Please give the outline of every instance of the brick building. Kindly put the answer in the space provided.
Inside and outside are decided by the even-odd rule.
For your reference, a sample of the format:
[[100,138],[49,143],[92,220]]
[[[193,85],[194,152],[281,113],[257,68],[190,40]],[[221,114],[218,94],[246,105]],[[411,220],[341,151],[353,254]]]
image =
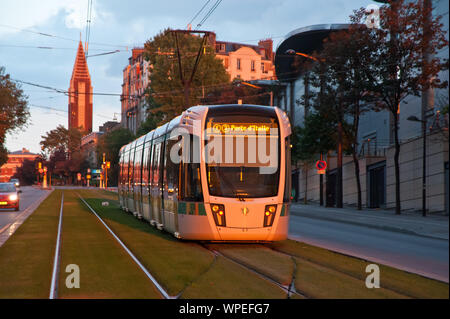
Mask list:
[[268,80],[275,79],[275,74],[273,46],[272,39],[266,39],[258,42],[258,45],[254,45],[230,42],[222,41],[215,41],[215,48],[216,56],[223,61],[226,71],[229,73],[232,80],[236,78],[246,81],[255,80]]
[[[223,41],[216,41],[216,35],[212,31],[208,37],[208,44],[215,48],[216,56],[222,60],[226,70],[229,73],[232,80],[236,78],[244,80],[268,80],[275,79],[275,74],[273,44],[271,39],[260,40],[257,45],[239,43]],[[146,106],[144,92],[149,84],[149,62],[143,58],[144,48],[134,48],[128,64],[123,70],[123,77],[121,103],[121,125],[135,134],[141,123],[146,120]]]
[[0,169],[0,182],[8,182],[12,176],[16,173],[18,167],[21,167],[24,161],[27,160],[34,161],[40,155],[38,154],[32,153],[28,150],[26,148],[22,148],[22,150],[12,152],[8,154],[8,160]]

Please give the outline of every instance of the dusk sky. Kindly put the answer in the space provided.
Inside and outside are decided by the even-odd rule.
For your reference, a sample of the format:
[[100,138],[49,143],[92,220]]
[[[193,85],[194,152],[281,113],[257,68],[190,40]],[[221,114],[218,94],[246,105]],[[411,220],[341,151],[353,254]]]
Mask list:
[[[16,0],[12,1],[0,0],[0,66],[4,66],[13,79],[21,80],[64,90],[68,89],[79,39],[85,40],[88,0]],[[93,0],[93,9],[90,36],[89,55],[97,54],[115,50],[123,50],[119,53],[88,58],[88,64],[94,93],[121,94],[122,72],[134,46],[142,46],[144,42],[168,27],[178,29],[185,27],[208,0],[184,1],[180,0],[164,1],[143,1]],[[298,28],[316,24],[335,23],[348,23],[348,17],[354,9],[376,3],[369,0],[334,1],[330,0],[305,1],[301,0],[223,0],[217,8],[200,28],[215,32],[219,40],[256,44],[259,39],[272,38],[274,42],[274,49],[287,33]],[[15,151],[25,147],[36,153],[40,152],[41,135],[60,124],[67,126],[68,97],[61,93],[24,84],[22,87],[28,97],[31,117],[28,127],[7,136],[6,148],[10,151]],[[120,96],[109,96],[93,95],[93,130],[97,131],[101,124],[113,118],[115,112],[120,121]],[[192,23],[195,28],[215,1],[210,1],[207,6]],[[38,35],[38,31],[52,36]],[[50,107],[59,111],[46,109],[41,107]],[[40,49],[36,47],[49,47],[52,49]]]

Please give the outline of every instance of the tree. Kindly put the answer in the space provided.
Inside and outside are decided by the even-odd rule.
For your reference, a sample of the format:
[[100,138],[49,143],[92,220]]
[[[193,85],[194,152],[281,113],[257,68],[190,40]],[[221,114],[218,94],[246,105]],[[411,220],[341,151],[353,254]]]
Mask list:
[[[326,153],[331,149],[335,148],[336,144],[336,129],[337,125],[336,121],[330,118],[328,114],[324,114],[320,112],[312,112],[305,118],[304,127],[294,127],[291,140],[292,148],[291,158],[294,165],[296,165],[298,161],[303,161],[306,173],[310,166],[317,157],[318,154]],[[307,202],[307,192],[305,191],[304,201]],[[307,182],[307,174],[306,176],[306,184]]]
[[[42,137],[40,144],[45,155],[50,158],[58,156],[60,163],[64,157],[64,163],[63,167],[64,171],[64,175],[68,176],[72,181],[76,180],[75,174],[85,169],[89,166],[85,157],[81,151],[81,139],[84,134],[84,132],[79,129],[75,128],[66,129],[64,126],[60,125],[57,128],[45,133],[47,134]],[[49,174],[53,173],[49,170]]]
[[[176,43],[175,38],[170,29],[166,29],[145,43],[145,49],[144,56],[150,63],[151,72],[149,78],[151,85],[147,90],[149,110],[151,113],[160,112],[164,115],[161,122],[166,121],[181,113],[186,107],[184,93],[185,88],[181,81],[180,71],[183,75],[183,78],[189,78],[194,67],[196,58],[203,39],[200,37],[187,34],[177,34],[182,65],[182,69],[179,71],[179,64],[176,52]],[[200,101],[200,97],[207,94],[211,89],[221,85],[229,83],[229,76],[226,71],[221,60],[215,57],[215,49],[210,45],[206,43],[201,51],[200,60],[191,85],[189,105],[195,105]]]
[[20,87],[10,80],[10,75],[5,73],[5,68],[0,66],[0,166],[7,162],[7,151],[4,145],[6,136],[6,134],[10,133],[25,127],[30,116],[29,110],[27,106],[27,97],[20,88]]
[[111,164],[111,168],[109,171],[110,176],[108,177],[111,185],[117,185],[118,180],[119,168],[119,152],[121,147],[126,144],[134,140],[135,136],[127,129],[123,128],[119,128],[108,132],[101,136],[98,142],[97,149],[98,160],[101,164],[103,160],[102,157],[104,152],[106,158]]
[[212,90],[203,98],[201,98],[201,104],[211,105],[218,104],[231,104],[236,103],[240,99],[243,104],[270,105],[270,92],[266,88],[262,88],[250,87],[244,84],[239,80],[235,80],[228,86],[224,86],[217,89]]
[[18,167],[16,172],[13,177],[19,179],[21,185],[31,185],[35,182],[37,178],[37,174],[36,163],[40,160],[42,159],[39,158],[34,159],[36,160],[31,160],[25,159],[22,165],[23,166]]
[[367,91],[377,100],[376,108],[388,110],[391,114],[394,126],[394,139],[395,153],[394,157],[395,179],[396,214],[401,214],[400,193],[400,176],[399,159],[400,151],[399,128],[399,107],[401,102],[409,96],[419,96],[430,88],[444,88],[448,86],[447,81],[441,82],[438,76],[439,72],[448,68],[448,60],[443,60],[437,55],[438,51],[447,46],[448,42],[445,37],[446,33],[441,22],[442,16],[431,16],[431,7],[424,5],[428,0],[420,1],[395,0],[380,8],[380,28],[372,30],[374,36],[369,38],[370,46],[377,48],[372,58],[371,67],[368,73]]
[[136,133],[136,136],[140,136],[144,135],[153,130],[157,128],[159,123],[161,122],[163,118],[163,114],[160,112],[156,112],[151,114],[146,118],[146,119],[140,126]]
[[60,125],[55,129],[45,133],[47,135],[41,136],[42,140],[40,143],[42,150],[48,155],[52,154],[58,150],[64,150],[66,153],[71,154],[80,151],[81,147],[81,138],[85,135],[83,131],[79,129],[75,128],[66,129],[64,126]]
[[[323,63],[315,66],[314,71],[320,73],[315,76],[320,80],[315,83],[321,88],[323,88],[322,80],[331,80],[339,91],[338,99],[341,103],[341,107],[336,114],[341,121],[342,126],[339,128],[350,143],[348,149],[352,155],[353,159],[355,176],[357,188],[357,209],[362,210],[362,203],[360,173],[358,154],[358,139],[359,121],[361,114],[370,110],[371,97],[366,90],[368,79],[367,75],[370,71],[371,63],[376,47],[373,46],[375,42],[370,39],[372,33],[365,25],[361,23],[365,16],[365,12],[363,8],[354,12],[354,15],[351,17],[352,23],[349,28],[330,34],[329,38],[325,40],[323,49],[317,58]],[[332,92],[333,99],[337,92]],[[326,89],[322,94],[327,94]],[[326,75],[321,73],[325,71]]]

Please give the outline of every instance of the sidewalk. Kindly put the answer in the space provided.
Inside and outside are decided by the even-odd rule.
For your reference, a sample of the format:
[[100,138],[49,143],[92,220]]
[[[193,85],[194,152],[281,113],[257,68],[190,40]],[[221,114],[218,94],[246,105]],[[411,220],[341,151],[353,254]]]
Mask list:
[[333,221],[362,226],[412,234],[434,238],[449,240],[449,216],[435,215],[430,215],[423,217],[420,213],[404,212],[400,215],[395,215],[395,212],[390,210],[366,209],[359,211],[354,208],[345,207],[341,209],[332,207],[325,208],[316,204],[310,204],[306,205],[299,203],[292,203],[291,208],[291,214],[309,218]]

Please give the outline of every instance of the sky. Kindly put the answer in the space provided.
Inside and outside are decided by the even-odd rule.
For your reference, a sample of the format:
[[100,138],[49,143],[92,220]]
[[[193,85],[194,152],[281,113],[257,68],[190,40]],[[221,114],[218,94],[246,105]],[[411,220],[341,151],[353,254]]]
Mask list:
[[[133,47],[140,46],[166,28],[184,29],[206,2],[205,8],[192,23],[193,28],[199,23],[217,0],[157,0],[135,0],[131,2],[114,0],[0,0],[0,64],[12,78],[62,90],[68,90],[79,39],[85,42],[88,1],[92,1],[92,11],[90,28],[89,55],[121,50],[117,53],[92,57],[87,60],[94,93],[121,94],[122,72],[126,66]],[[316,24],[349,23],[349,15],[355,9],[376,3],[370,0],[223,0],[199,29],[216,32],[217,40],[256,44],[259,39],[272,38],[274,42],[274,50],[288,33],[298,28]],[[39,153],[41,136],[60,125],[67,127],[68,96],[48,89],[22,84],[21,88],[27,96],[31,115],[28,126],[7,136],[6,146],[9,151],[20,150],[24,147],[35,153]],[[93,130],[98,132],[98,127],[115,116],[120,121],[120,96],[93,95]],[[49,47],[52,49],[40,49],[36,47]]]

